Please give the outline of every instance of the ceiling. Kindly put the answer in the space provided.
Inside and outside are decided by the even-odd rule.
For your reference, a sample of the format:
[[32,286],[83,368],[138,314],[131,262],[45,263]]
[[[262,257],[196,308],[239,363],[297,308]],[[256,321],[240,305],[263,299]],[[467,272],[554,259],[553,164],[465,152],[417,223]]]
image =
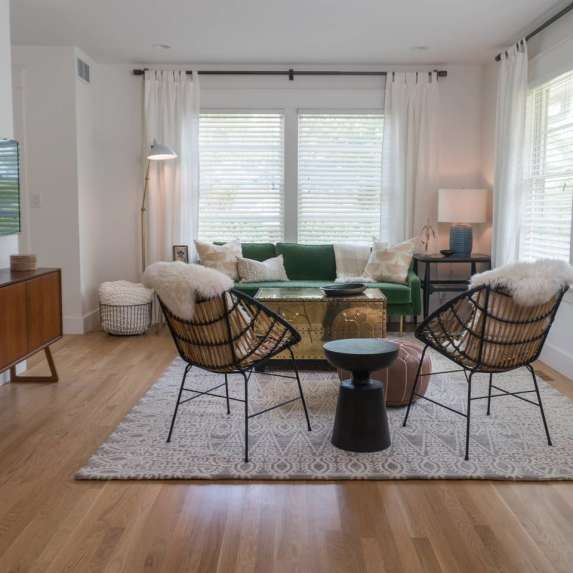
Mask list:
[[[135,0],[12,0],[12,42],[18,44],[55,45],[74,45],[83,49],[94,59],[101,62],[162,63],[290,64],[469,63],[485,61],[549,11],[554,11],[562,2],[553,0]],[[168,44],[172,49],[154,48],[153,44]]]

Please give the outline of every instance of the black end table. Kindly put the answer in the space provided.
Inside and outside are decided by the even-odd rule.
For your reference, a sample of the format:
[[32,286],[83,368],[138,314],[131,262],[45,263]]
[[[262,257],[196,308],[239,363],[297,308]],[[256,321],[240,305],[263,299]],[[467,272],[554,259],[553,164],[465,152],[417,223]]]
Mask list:
[[453,255],[447,257],[441,254],[423,255],[425,254],[414,254],[414,272],[418,275],[418,262],[425,263],[424,276],[421,280],[421,284],[423,291],[423,317],[426,318],[429,312],[430,295],[435,292],[462,292],[466,290],[469,284],[469,279],[431,279],[431,268],[433,264],[452,263],[470,263],[470,277],[477,273],[477,264],[485,264],[491,270],[491,258],[489,255],[476,253],[467,256]]
[[384,396],[384,383],[370,379],[370,372],[390,366],[397,356],[400,348],[397,344],[380,339],[344,339],[324,343],[324,350],[327,359],[334,367],[352,371],[352,379],[341,382],[331,443],[341,449],[359,452],[370,452],[383,450],[390,446],[390,434]]

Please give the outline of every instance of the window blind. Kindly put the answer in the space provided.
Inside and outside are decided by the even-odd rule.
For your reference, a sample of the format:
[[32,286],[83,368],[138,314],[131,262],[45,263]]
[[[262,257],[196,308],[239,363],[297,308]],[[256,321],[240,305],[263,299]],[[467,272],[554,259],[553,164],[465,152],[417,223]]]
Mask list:
[[533,260],[547,257],[570,261],[571,255],[571,244],[573,201],[573,72],[568,72],[530,91],[528,102],[528,120],[529,158],[526,169],[526,192],[520,236],[520,258],[524,260]]
[[225,241],[239,238],[243,241],[262,242],[275,242],[283,239],[283,206],[284,202],[283,149],[284,118],[281,113],[202,113],[200,117],[200,210],[198,234],[200,239],[210,241]]
[[13,140],[5,139],[0,141],[0,235],[14,234],[20,232],[20,209],[19,186],[19,157],[18,144]]
[[299,116],[298,199],[298,241],[306,243],[325,243],[341,241],[368,242],[379,236],[383,119],[382,114],[370,113],[316,113],[300,112]]

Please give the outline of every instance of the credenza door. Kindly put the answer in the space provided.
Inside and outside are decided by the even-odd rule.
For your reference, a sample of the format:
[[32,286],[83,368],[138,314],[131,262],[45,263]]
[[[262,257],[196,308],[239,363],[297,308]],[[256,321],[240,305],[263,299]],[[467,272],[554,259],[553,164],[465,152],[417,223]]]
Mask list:
[[28,353],[27,314],[27,283],[22,282],[0,287],[0,308],[2,311],[0,314],[0,372],[9,365]]
[[60,272],[53,272],[30,280],[26,283],[27,289],[28,311],[28,352],[32,352],[62,335],[60,283]]

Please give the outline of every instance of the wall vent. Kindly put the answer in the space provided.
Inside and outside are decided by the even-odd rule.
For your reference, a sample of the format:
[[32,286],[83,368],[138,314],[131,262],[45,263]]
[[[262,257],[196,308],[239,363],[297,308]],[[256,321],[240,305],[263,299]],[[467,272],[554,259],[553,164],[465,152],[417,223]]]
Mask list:
[[89,83],[90,81],[90,66],[85,62],[79,58],[77,60],[77,66],[78,76],[85,81]]

